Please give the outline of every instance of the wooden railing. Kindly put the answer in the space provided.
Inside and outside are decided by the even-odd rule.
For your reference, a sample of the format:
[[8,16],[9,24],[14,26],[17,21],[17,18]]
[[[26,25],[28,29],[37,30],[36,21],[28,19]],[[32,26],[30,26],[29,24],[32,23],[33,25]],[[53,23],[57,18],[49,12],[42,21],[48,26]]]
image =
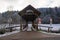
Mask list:
[[38,25],[38,27],[44,27],[49,29],[46,31],[50,32],[53,27],[47,26]]

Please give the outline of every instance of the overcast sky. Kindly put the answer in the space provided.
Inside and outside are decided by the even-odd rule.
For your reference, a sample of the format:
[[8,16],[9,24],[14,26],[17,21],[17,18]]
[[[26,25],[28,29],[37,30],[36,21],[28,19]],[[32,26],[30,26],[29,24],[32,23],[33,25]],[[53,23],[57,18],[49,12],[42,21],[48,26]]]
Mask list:
[[55,6],[59,7],[60,5],[60,0],[0,0],[0,12],[3,12],[9,10],[7,9],[13,10],[11,9],[16,10],[21,10],[26,7],[26,6],[30,4],[34,7],[37,8],[50,7],[57,7]]

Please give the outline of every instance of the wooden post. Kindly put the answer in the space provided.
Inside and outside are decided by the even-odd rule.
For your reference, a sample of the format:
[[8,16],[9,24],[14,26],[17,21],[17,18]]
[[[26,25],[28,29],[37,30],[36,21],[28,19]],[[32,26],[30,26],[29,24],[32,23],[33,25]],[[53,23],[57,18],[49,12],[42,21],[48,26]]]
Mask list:
[[36,26],[37,32],[38,30],[38,23]]
[[50,26],[52,26],[52,18],[50,18]]
[[22,31],[22,24],[20,24],[20,31]]
[[38,29],[38,25],[35,24],[33,20],[32,23],[33,29],[34,27],[37,31]]
[[[38,24],[37,26],[37,28],[39,24],[40,25],[42,21],[41,18],[38,18],[38,19],[37,23],[38,21],[37,25]],[[41,31],[41,26],[40,29]],[[37,30],[38,30],[39,29],[37,29]]]
[[[28,22],[26,20],[26,28],[28,28]],[[26,29],[26,31],[27,31],[27,30]]]
[[48,27],[48,32],[50,32],[50,27]]
[[13,28],[11,26],[10,28],[10,32],[12,32]]
[[[34,26],[34,22],[32,20],[32,27],[35,28]],[[33,32],[33,29],[32,30]]]
[[20,31],[22,31],[22,20],[20,20]]

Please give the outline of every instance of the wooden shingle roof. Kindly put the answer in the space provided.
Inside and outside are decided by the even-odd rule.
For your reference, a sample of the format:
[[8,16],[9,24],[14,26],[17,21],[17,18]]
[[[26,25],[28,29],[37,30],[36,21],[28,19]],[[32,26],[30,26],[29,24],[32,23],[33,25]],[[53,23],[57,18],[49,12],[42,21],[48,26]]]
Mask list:
[[[41,13],[42,12],[40,12],[32,6],[30,5],[29,5],[26,7],[18,13],[18,14],[26,20],[28,21],[32,21],[36,19]],[[26,12],[30,12],[29,11],[33,13],[28,13]]]

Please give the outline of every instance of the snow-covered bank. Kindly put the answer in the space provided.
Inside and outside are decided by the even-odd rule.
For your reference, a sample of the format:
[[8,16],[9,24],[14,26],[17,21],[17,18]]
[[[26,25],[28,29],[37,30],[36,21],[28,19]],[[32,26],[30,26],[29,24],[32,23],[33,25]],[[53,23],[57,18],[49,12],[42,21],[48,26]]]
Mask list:
[[[53,25],[47,24],[40,24],[38,25],[46,26],[53,27],[52,30],[56,31],[60,30],[60,24],[51,24]],[[40,28],[46,30],[49,28],[43,27]]]
[[60,36],[60,33],[54,33],[48,32],[50,33],[42,31],[37,31],[39,32],[50,35],[53,35]]
[[[60,24],[51,24],[53,25],[47,24],[37,24],[39,25],[46,26],[53,27],[52,30],[59,30],[60,28]],[[4,27],[4,25],[7,25],[5,27],[9,27],[9,24],[4,24],[0,24],[0,28]],[[20,26],[20,24],[12,24],[10,25],[11,27],[16,26]],[[49,28],[43,27],[41,27],[41,29],[46,30]],[[31,24],[28,25],[31,26]],[[39,26],[38,28],[40,28]]]
[[[40,28],[44,30],[45,30],[49,29],[45,27],[40,27],[40,25],[42,26],[46,26],[53,27],[52,30],[57,31],[60,29],[60,24],[51,24],[53,25],[48,24],[38,24],[38,28]],[[29,26],[31,25],[30,23]]]
[[[60,24],[51,24],[53,25],[47,24],[38,24],[38,26],[40,25],[45,26],[53,27],[52,30],[57,30],[57,32],[60,28]],[[1,37],[9,35],[16,33],[18,33],[20,31],[20,27],[16,27],[17,30],[12,32],[7,32],[4,34],[0,34],[0,38]],[[8,24],[2,24],[1,26],[0,24],[0,28],[5,26],[3,25],[6,25],[6,27],[9,27]],[[15,25],[10,25],[13,26],[20,26],[20,24],[13,24]],[[41,27],[42,28],[40,29],[47,30],[47,28],[45,27]],[[55,33],[47,33],[49,34],[53,34],[60,35],[60,32],[59,34]],[[46,33],[48,32],[44,32],[42,33]],[[31,24],[28,25],[31,26]],[[39,28],[41,28],[39,27],[37,27]]]
[[20,31],[14,31],[12,32],[8,32],[4,34],[0,34],[0,37],[6,36],[17,33]]

